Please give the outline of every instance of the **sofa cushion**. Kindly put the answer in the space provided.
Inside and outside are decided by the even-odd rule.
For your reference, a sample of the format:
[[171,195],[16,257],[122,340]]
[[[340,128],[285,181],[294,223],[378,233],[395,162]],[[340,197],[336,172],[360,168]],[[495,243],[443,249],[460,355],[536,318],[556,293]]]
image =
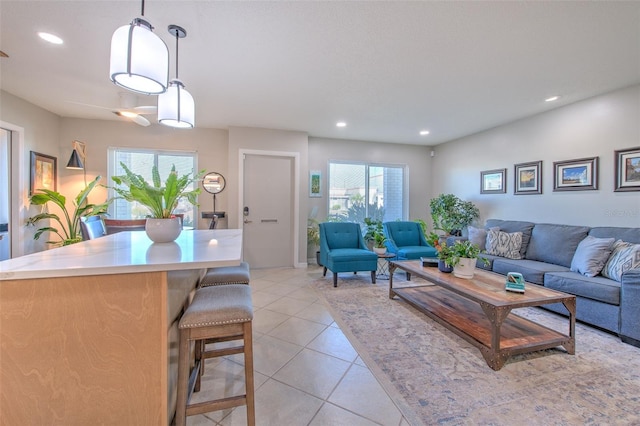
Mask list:
[[614,244],[612,253],[602,271],[602,275],[606,277],[621,282],[623,273],[630,269],[640,268],[640,244],[634,244],[617,240]]
[[639,244],[640,242],[640,228],[608,227],[594,227],[589,231],[589,235],[599,238],[613,238],[617,240]]
[[544,274],[550,272],[564,272],[569,271],[569,268],[561,266],[542,262],[523,259],[524,260],[514,260],[503,258],[496,258],[493,262],[493,271],[505,275],[509,272],[518,272],[522,274],[525,280],[525,281],[541,285],[544,285]]
[[520,221],[513,221],[494,219],[487,219],[485,226],[486,230],[497,226],[502,231],[509,233],[518,232],[522,232],[522,245],[520,249],[521,258],[525,258],[533,228],[535,224],[530,222]]
[[534,260],[564,266],[569,268],[578,244],[586,237],[590,229],[589,227],[579,226],[548,224],[536,224],[532,230],[531,239],[527,248],[526,259]]
[[600,276],[594,277],[589,277],[573,272],[550,272],[545,275],[544,282],[544,286],[556,290],[614,305],[620,305],[620,283]]
[[487,254],[505,257],[511,259],[521,259],[520,249],[522,244],[522,232],[507,233],[493,229],[490,229],[487,234],[486,247]]
[[594,277],[600,273],[608,259],[612,251],[613,244],[615,240],[614,238],[598,238],[588,235],[579,243],[571,263],[571,271],[580,273],[588,277]]

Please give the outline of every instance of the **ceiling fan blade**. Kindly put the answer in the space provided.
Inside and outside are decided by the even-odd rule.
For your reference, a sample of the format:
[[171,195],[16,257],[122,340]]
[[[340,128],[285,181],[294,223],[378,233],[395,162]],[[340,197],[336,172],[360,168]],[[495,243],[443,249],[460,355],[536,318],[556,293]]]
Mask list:
[[144,106],[138,106],[133,108],[132,110],[138,114],[144,115],[147,114],[153,114],[157,113],[157,106],[151,105],[146,105],[148,106],[142,105]]
[[136,123],[137,124],[146,127],[150,125],[150,121],[144,117],[140,115],[137,115],[133,117],[130,119]]
[[1,51],[0,52],[0,57],[4,57],[5,58],[9,57],[5,52]]

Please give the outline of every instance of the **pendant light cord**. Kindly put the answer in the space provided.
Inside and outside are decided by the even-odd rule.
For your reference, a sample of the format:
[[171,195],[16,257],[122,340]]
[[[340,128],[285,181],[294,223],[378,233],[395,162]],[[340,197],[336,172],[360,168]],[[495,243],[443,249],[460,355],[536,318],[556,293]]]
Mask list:
[[176,58],[175,62],[176,64],[176,79],[179,79],[178,72],[179,67],[178,66],[178,61],[179,57],[178,52],[179,34],[179,33],[177,30],[175,34],[176,40]]
[[141,16],[145,17],[144,16],[144,10],[145,4],[145,0],[142,0],[141,3]]

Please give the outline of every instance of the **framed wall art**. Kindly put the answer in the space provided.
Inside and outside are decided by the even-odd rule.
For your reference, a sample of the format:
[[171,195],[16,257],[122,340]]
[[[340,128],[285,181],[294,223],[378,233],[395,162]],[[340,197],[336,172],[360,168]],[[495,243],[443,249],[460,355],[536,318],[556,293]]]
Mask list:
[[502,169],[499,169],[484,171],[481,172],[481,194],[506,193],[506,168]]
[[310,171],[309,186],[309,191],[310,197],[322,197],[321,190],[321,171]]
[[615,169],[615,192],[628,191],[640,191],[640,147],[631,148],[632,149],[618,150],[614,151]]
[[598,157],[586,158],[566,161],[554,162],[554,191],[598,190]]
[[57,191],[57,158],[55,157],[31,151],[30,154],[30,188],[29,195],[33,195],[36,190],[41,189],[46,189],[54,191]]
[[514,169],[515,178],[514,193],[515,195],[536,194],[542,194],[542,161],[538,161],[536,162],[532,162],[515,164]]

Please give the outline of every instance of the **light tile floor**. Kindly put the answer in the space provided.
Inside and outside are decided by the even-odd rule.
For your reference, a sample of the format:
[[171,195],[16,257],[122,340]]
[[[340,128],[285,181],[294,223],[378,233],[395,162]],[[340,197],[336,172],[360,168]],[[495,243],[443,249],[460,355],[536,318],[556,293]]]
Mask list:
[[[251,284],[254,309],[254,370],[257,425],[290,426],[365,426],[369,425],[408,426],[407,422],[346,338],[310,285],[321,273],[321,269],[315,265],[305,269],[282,268],[251,271]],[[244,388],[243,361],[241,354],[227,357],[207,360],[201,391],[192,397],[193,402],[216,396],[242,393]],[[246,407],[188,417],[188,425],[246,425]],[[329,271],[326,280],[332,280]]]

